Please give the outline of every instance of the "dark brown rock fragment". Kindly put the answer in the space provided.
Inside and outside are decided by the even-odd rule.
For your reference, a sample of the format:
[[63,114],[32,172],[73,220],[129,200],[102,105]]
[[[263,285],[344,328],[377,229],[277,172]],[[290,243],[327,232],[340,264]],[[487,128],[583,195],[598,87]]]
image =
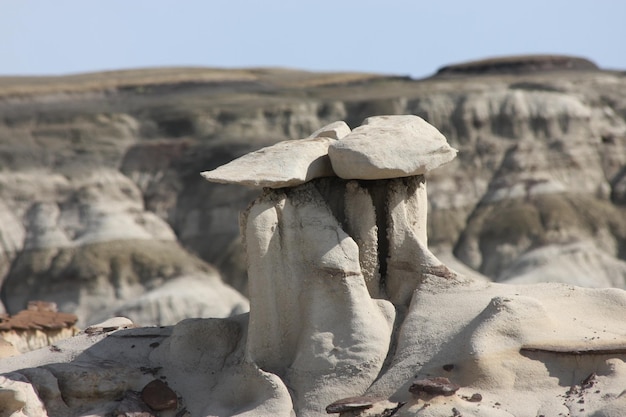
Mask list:
[[581,388],[584,389],[588,389],[594,386],[596,382],[596,378],[597,376],[595,372],[587,376],[581,383]]
[[119,403],[112,414],[116,417],[154,417],[154,415],[144,402],[141,399],[138,392],[128,391]]
[[155,379],[146,385],[141,392],[141,399],[153,410],[158,411],[172,409],[176,409],[178,406],[178,401],[176,393],[161,380]]
[[482,395],[479,393],[474,393],[470,398],[469,396],[468,401],[471,402],[478,402],[482,401]]
[[409,391],[415,394],[425,393],[431,395],[440,395],[449,396],[454,394],[460,387],[460,386],[451,382],[448,378],[442,377],[435,377],[433,378],[419,379],[414,381],[412,385],[410,386]]
[[363,396],[359,396],[357,397],[350,397],[338,400],[327,406],[326,409],[327,413],[340,413],[349,411],[362,410],[372,408],[374,402],[381,400],[380,398],[376,398]]
[[327,406],[326,409],[327,413],[339,413],[341,417],[355,416],[372,417],[391,417],[406,403],[402,402],[393,402],[384,398],[376,397],[359,396],[346,398],[339,400]]

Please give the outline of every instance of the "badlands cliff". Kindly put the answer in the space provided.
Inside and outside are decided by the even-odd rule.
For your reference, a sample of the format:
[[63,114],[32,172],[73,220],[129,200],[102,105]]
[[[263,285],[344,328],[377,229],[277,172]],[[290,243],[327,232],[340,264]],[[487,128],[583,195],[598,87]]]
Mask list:
[[302,140],[280,142],[203,173],[207,180],[255,187],[257,195],[242,214],[240,225],[249,278],[250,313],[227,318],[187,319],[173,326],[135,328],[129,319],[117,318],[87,328],[84,333],[42,349],[0,361],[0,412],[10,416],[148,415],[231,416],[322,416],[330,414],[367,417],[450,416],[618,416],[626,410],[626,336],[623,325],[626,315],[626,291],[613,288],[584,288],[559,283],[507,284],[490,282],[483,277],[464,275],[436,257],[429,249],[427,227],[429,174],[450,165],[457,153],[437,129],[415,115],[370,117],[355,130],[338,121]]
[[248,295],[246,268],[237,225],[238,214],[256,195],[244,187],[206,183],[197,173],[223,164],[250,151],[285,140],[303,138],[323,126],[342,119],[353,129],[369,116],[381,114],[416,114],[437,127],[460,153],[454,161],[429,174],[429,218],[427,227],[431,251],[466,274],[481,274],[496,282],[558,281],[590,287],[624,287],[626,278],[626,77],[623,72],[605,71],[581,63],[573,70],[544,71],[545,59],[538,66],[518,65],[516,72],[478,71],[479,65],[423,80],[365,74],[311,73],[277,69],[223,70],[201,69],[173,69],[128,71],[45,78],[0,78],[0,273],[2,309],[14,315],[30,300],[56,301],[60,311],[77,313],[82,327],[120,313],[142,324],[172,324],[185,317],[227,316],[248,310],[247,300],[232,289]]

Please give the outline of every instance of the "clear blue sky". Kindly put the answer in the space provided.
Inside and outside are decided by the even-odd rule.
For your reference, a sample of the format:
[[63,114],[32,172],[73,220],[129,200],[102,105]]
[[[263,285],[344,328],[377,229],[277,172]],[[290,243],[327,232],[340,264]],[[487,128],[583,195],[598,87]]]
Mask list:
[[431,74],[443,65],[473,59],[510,54],[543,53],[571,54],[589,58],[604,68],[626,69],[626,1],[530,0],[519,1],[493,0],[426,1],[414,0],[314,0],[104,0],[0,0],[0,75],[62,74],[128,68],[163,66],[199,66],[222,67],[277,66],[314,70],[340,70],[385,73],[421,77]]

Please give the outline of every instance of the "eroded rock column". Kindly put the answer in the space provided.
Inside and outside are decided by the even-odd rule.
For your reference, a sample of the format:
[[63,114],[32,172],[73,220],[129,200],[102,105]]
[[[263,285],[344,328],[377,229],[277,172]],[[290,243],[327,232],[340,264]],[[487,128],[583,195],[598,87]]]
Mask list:
[[423,175],[399,179],[389,180],[388,192],[386,202],[388,250],[385,284],[388,298],[396,305],[408,306],[414,291],[428,273],[440,276],[453,275],[429,250],[427,244],[427,207],[426,182]]
[[358,245],[342,228],[313,184],[305,184],[289,190],[266,191],[245,213],[242,224],[249,265],[251,309],[247,348],[247,358],[255,362],[263,369],[282,376],[294,394],[294,405],[299,416],[323,412],[324,399],[339,394],[347,396],[360,394],[372,383],[382,368],[389,346],[395,311],[388,301],[371,299],[360,265]]

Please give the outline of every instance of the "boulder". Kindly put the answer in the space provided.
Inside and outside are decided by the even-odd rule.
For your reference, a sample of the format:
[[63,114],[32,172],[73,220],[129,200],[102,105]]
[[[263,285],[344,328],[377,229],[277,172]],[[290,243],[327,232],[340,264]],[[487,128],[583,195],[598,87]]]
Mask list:
[[328,156],[328,147],[335,139],[321,136],[308,139],[284,141],[245,155],[227,164],[210,171],[202,172],[202,176],[209,181],[230,184],[238,184],[256,188],[279,188],[298,185],[316,178],[334,175]]
[[322,127],[313,133],[308,137],[310,138],[325,137],[335,139],[341,139],[350,133],[351,131],[350,127],[343,121],[337,121]]
[[141,398],[152,410],[159,411],[171,409],[175,410],[178,406],[177,395],[172,389],[168,387],[166,383],[159,379],[155,379],[149,383],[141,390]]
[[340,140],[332,143],[329,147],[328,153],[332,164],[332,168],[339,177],[347,179],[364,179],[369,180],[395,178],[422,175],[452,160],[456,155],[456,150],[449,146],[444,136],[434,127],[418,116],[410,115],[403,116],[378,116],[367,118],[362,125]]

